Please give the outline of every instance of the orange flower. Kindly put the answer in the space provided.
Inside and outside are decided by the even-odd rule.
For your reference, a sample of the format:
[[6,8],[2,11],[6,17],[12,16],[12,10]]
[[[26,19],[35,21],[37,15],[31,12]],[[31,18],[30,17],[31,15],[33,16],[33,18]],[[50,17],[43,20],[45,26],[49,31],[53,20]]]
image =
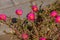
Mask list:
[[57,16],[55,19],[56,22],[59,23],[60,23],[60,16]]
[[52,11],[50,15],[52,17],[56,17],[57,16],[57,12],[56,11]]
[[31,13],[28,13],[27,18],[28,20],[33,21],[35,20],[35,14],[33,12],[29,12]]
[[33,5],[32,8],[33,11],[36,12],[38,11],[38,7],[35,5]]
[[0,20],[2,20],[6,21],[7,16],[4,14],[0,14]]
[[28,34],[24,33],[22,35],[23,40],[24,39],[28,39]]
[[22,9],[19,10],[18,8],[16,11],[17,16],[18,15],[22,15],[23,11]]

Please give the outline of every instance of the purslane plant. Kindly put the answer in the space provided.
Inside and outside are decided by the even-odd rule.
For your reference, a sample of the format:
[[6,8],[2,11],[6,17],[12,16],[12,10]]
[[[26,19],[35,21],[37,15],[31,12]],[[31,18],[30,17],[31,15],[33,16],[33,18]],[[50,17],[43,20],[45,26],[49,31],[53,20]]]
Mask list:
[[15,35],[21,40],[60,40],[59,36],[60,38],[60,24],[59,26],[60,22],[60,15],[59,17],[60,9],[60,3],[57,3],[56,1],[56,3],[49,5],[48,4],[46,8],[41,8],[42,4],[38,9],[37,5],[32,5],[31,8],[32,9],[31,12],[28,13],[26,17],[27,18],[22,20],[20,17],[22,15],[23,11],[22,9],[17,9],[16,11],[16,15],[18,15],[18,18],[14,18],[8,17],[4,14],[0,14],[0,23],[2,23],[8,25],[10,29],[11,28],[13,31],[14,29],[13,35]]

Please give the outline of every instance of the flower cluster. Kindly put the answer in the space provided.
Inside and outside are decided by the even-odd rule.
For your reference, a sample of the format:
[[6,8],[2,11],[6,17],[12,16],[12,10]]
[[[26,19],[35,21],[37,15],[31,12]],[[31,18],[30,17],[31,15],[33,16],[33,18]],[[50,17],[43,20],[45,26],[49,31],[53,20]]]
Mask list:
[[[56,7],[56,8],[53,8],[53,6],[52,6],[52,8],[51,7],[50,8],[48,7],[46,10],[40,7],[38,8],[38,6],[37,5],[33,5],[31,7],[32,10],[27,14],[26,19],[24,19],[22,20],[20,17],[23,14],[23,10],[22,9],[18,9],[15,12],[16,15],[18,15],[18,18],[10,18],[10,17],[7,17],[7,15],[2,13],[2,14],[0,14],[0,23],[3,23],[4,22],[4,24],[8,25],[11,29],[15,31],[13,34],[15,35],[16,34],[16,35],[20,40],[60,40],[58,37],[59,37],[60,35],[59,35],[59,31],[60,31],[59,27],[60,28],[59,24],[60,24],[60,15],[59,14],[60,13],[60,10],[57,10],[60,9],[60,6],[57,6],[56,5],[54,7]],[[59,5],[58,3],[57,5]],[[53,10],[52,12],[51,10]],[[59,36],[57,36],[58,34]],[[59,8],[57,9],[57,8]],[[53,4],[52,4],[53,5]],[[48,9],[48,10],[47,9]],[[58,23],[58,24],[57,24]]]
[[57,11],[53,10],[55,11],[52,11],[50,15],[52,16],[50,17],[55,17],[55,21],[56,23],[60,23],[60,16],[59,16]]

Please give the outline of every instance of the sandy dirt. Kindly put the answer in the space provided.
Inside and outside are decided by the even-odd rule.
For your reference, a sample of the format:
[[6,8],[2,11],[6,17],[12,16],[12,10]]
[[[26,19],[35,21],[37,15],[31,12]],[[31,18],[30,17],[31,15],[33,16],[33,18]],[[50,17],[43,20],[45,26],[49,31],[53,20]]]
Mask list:
[[2,35],[0,36],[0,40],[19,40],[17,37],[9,34],[10,35]]

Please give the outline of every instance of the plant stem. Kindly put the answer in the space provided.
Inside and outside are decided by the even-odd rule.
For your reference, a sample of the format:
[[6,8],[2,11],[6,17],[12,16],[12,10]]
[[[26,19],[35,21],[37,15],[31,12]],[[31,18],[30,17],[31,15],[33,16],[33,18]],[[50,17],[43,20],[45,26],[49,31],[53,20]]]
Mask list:
[[12,28],[11,25],[7,24],[6,22],[2,22],[2,23],[7,25],[13,30],[14,30],[18,38],[21,38],[21,36],[19,32],[15,27],[14,29],[12,25]]
[[15,28],[13,29],[18,37],[19,38],[21,38],[21,36],[19,32],[19,31]]
[[32,22],[33,28],[37,36],[37,40],[39,40],[38,32],[35,25],[34,26],[34,22],[33,24]]

